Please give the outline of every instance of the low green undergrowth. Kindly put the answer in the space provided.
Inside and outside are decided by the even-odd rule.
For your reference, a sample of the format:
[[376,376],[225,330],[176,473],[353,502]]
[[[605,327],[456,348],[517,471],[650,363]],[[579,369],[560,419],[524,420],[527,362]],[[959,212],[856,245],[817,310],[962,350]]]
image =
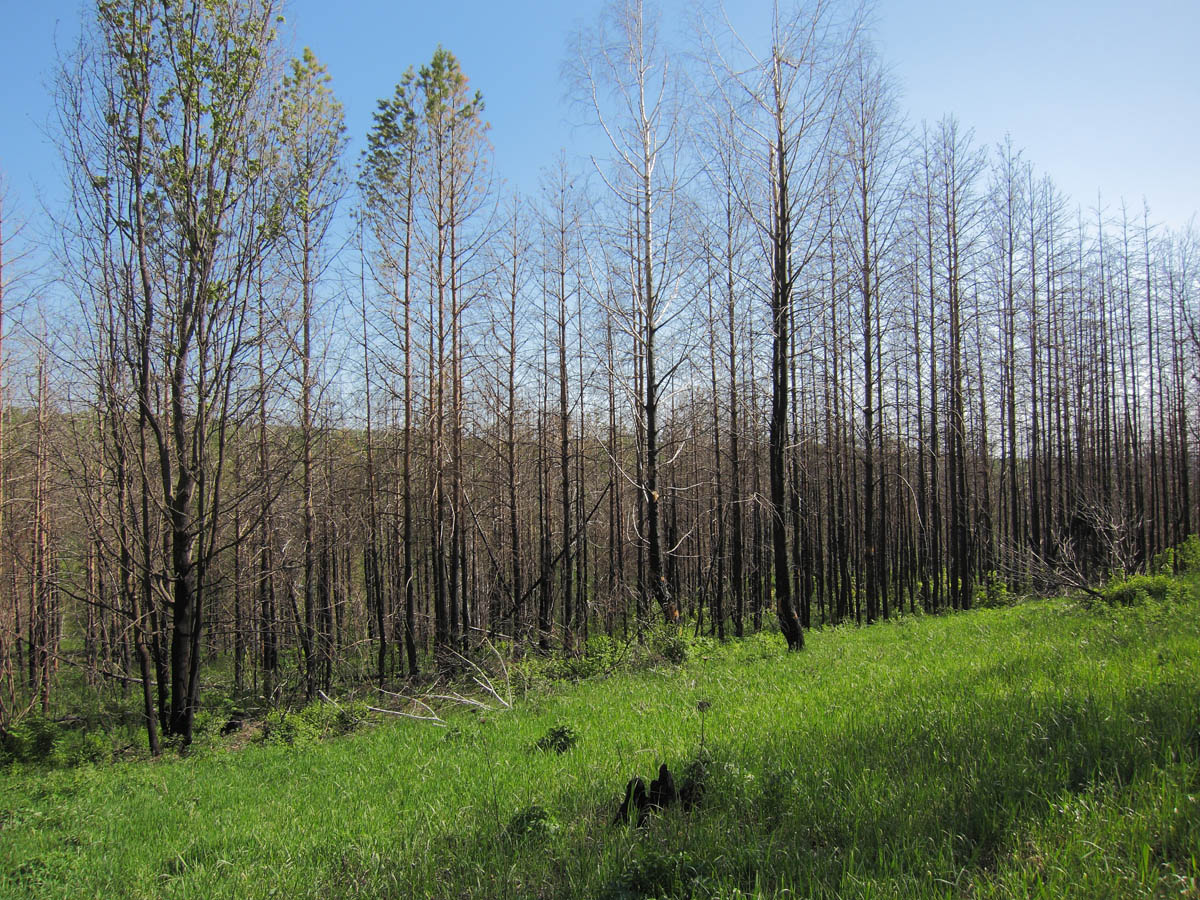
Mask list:
[[1118,606],[1138,606],[1154,603],[1177,602],[1185,598],[1189,589],[1189,584],[1170,575],[1135,575],[1127,578],[1115,579],[1100,592],[1105,603]]
[[[1129,605],[1040,601],[958,615],[909,618],[861,629],[845,627],[812,632],[805,652],[789,655],[776,635],[723,644],[687,642],[680,664],[661,655],[629,670],[520,694],[513,708],[443,710],[447,727],[393,719],[339,738],[286,741],[281,730],[301,713],[282,717],[273,734],[234,753],[199,754],[191,758],[0,774],[0,896],[209,897],[861,897],[1117,897],[1200,896],[1200,608],[1193,583],[1180,581],[1161,598]],[[680,804],[649,816],[643,826],[613,824],[624,786],[635,775],[649,781],[665,762],[679,779],[702,771],[704,792],[687,811]]]
[[1200,536],[1192,534],[1176,547],[1167,548],[1152,558],[1149,568],[1149,574],[1174,575],[1195,575],[1200,574]]
[[264,743],[278,745],[306,745],[320,740],[348,735],[374,722],[376,718],[363,702],[336,702],[316,701],[296,710],[280,709],[271,711],[265,718],[259,740]]
[[546,687],[561,681],[576,681],[651,668],[657,665],[681,665],[694,653],[709,652],[718,645],[713,638],[692,636],[685,628],[657,624],[643,627],[640,634],[631,633],[624,638],[612,637],[603,634],[592,636],[574,652],[543,654],[532,650],[511,661],[509,677],[521,688],[527,691]]
[[111,760],[114,755],[113,740],[107,732],[86,722],[59,721],[35,713],[26,716],[9,729],[0,733],[0,767],[21,763],[41,764],[50,767],[68,767]]

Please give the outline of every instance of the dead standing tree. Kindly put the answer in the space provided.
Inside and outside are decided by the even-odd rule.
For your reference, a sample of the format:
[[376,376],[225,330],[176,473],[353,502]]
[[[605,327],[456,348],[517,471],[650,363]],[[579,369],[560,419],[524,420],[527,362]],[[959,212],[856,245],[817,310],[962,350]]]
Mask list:
[[639,0],[625,0],[608,4],[597,27],[579,34],[569,70],[612,151],[610,171],[596,167],[615,199],[629,228],[614,237],[629,258],[617,271],[629,272],[629,302],[614,301],[609,309],[616,325],[632,339],[640,389],[636,391],[635,404],[640,437],[637,484],[643,502],[640,529],[646,552],[647,570],[641,603],[656,602],[667,622],[677,621],[678,609],[668,587],[660,520],[660,402],[682,358],[664,366],[659,343],[679,318],[683,304],[672,303],[674,285],[680,274],[678,243],[680,209],[676,198],[680,190],[679,91],[672,59],[660,41],[657,17]]
[[866,621],[889,614],[888,577],[890,568],[886,553],[888,519],[887,492],[881,488],[884,480],[883,373],[882,355],[886,338],[884,323],[889,310],[885,308],[895,264],[893,251],[900,228],[900,154],[902,147],[894,91],[871,47],[861,41],[849,67],[838,154],[843,158],[848,198],[843,229],[851,267],[850,276],[861,298],[861,333],[862,388],[863,510],[860,531],[864,552]]
[[[0,728],[8,723],[15,696],[15,683],[10,646],[15,636],[15,609],[16,597],[10,595],[6,603],[4,584],[5,563],[3,545],[0,543]],[[4,323],[6,282],[4,265],[5,259],[5,215],[3,190],[0,184],[0,535],[4,535],[4,511],[6,492],[4,457],[4,425],[5,405],[4,382]]]
[[[758,53],[735,31],[725,15],[720,28],[710,29],[710,72],[718,100],[737,117],[741,139],[739,151],[747,163],[737,169],[742,180],[734,191],[758,232],[769,278],[761,292],[769,302],[772,346],[768,461],[776,615],[790,650],[804,649],[804,638],[792,592],[788,555],[785,463],[790,390],[791,334],[794,320],[793,299],[799,280],[822,246],[821,207],[830,193],[824,188],[831,169],[827,164],[840,100],[841,77],[862,16],[860,8],[819,0],[789,17],[781,16],[777,3],[773,8],[769,49]],[[766,190],[759,180],[766,173]]]

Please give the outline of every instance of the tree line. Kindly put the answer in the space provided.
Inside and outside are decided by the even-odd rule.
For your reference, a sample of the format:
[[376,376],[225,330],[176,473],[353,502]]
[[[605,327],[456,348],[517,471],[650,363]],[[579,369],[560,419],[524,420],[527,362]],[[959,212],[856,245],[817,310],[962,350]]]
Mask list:
[[[531,198],[504,188],[492,161],[484,99],[446,48],[407,72],[377,105],[361,157],[353,160],[330,74],[309,50],[290,60],[277,35],[280,0],[101,0],[57,78],[58,138],[72,202],[54,221],[59,305],[27,308],[0,350],[0,726],[38,703],[46,712],[65,668],[92,685],[138,690],[152,751],[164,735],[190,740],[205,671],[269,698],[326,691],[347,680],[385,684],[442,671],[483,644],[578,654],[595,635],[633,639],[656,621],[725,638],[772,626],[797,650],[811,627],[967,608],[1014,592],[1059,590],[1141,567],[1194,530],[1197,236],[1156,225],[1147,209],[1076,206],[1010,142],[983,148],[954,117],[916,127],[905,119],[860,7],[821,0],[774,12],[757,44],[719,16],[699,16],[690,42],[673,47],[649,2],[618,0],[572,39],[565,72],[600,148],[585,167],[560,154]],[[0,340],[7,299],[0,255]]]

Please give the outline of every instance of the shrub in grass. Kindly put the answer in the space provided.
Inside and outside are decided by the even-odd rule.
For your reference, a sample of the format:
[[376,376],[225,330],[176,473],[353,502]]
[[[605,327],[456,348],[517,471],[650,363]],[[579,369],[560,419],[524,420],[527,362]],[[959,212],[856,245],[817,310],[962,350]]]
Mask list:
[[[227,700],[196,712],[194,717],[192,743],[188,751],[193,754],[207,750],[219,748],[228,734],[239,729],[245,717],[245,713],[235,707],[233,703]],[[238,723],[231,729],[230,723]]]
[[[721,645],[711,637],[690,635],[685,627],[659,624],[645,629],[640,640],[619,641],[604,635],[591,637],[579,654],[557,654],[529,653],[512,663],[509,670],[513,679],[528,689],[548,682],[561,681],[578,681],[612,674],[621,671],[634,671],[664,663],[678,666],[697,656],[707,659],[709,654],[715,653]],[[776,652],[773,647],[765,656],[773,656]]]
[[1140,606],[1152,602],[1176,601],[1184,598],[1186,594],[1184,585],[1170,575],[1137,575],[1124,580],[1111,583],[1103,590],[1102,595],[1105,602],[1115,606]]
[[549,670],[556,679],[575,681],[600,675],[606,671],[606,665],[602,657],[588,655],[585,651],[584,655],[574,656],[569,655],[556,658]]
[[573,677],[565,658],[558,654],[545,655],[535,652],[528,652],[513,662],[510,667],[511,676],[527,690],[540,684]]
[[1011,605],[1013,599],[1009,592],[1006,584],[995,571],[990,571],[976,590],[976,607],[995,608]]
[[101,730],[64,729],[55,743],[51,758],[55,765],[67,768],[110,761],[113,756],[113,745],[108,735]]
[[479,744],[480,736],[477,728],[464,728],[456,723],[445,728],[440,740],[446,744],[468,746]]
[[699,752],[683,769],[679,783],[679,797],[685,811],[689,811],[702,800],[708,783],[711,763],[711,758],[707,751],[702,748]]
[[27,716],[0,736],[0,759],[9,762],[49,762],[55,743],[61,731],[60,727],[50,719],[35,714]]
[[338,736],[353,733],[367,726],[372,720],[370,711],[364,702],[348,702],[334,707],[334,715],[328,720],[327,735]]
[[0,732],[0,766],[21,762],[63,768],[111,760],[113,753],[113,743],[105,732],[56,721],[40,715],[30,715],[8,730]]
[[261,739],[268,744],[304,745],[326,738],[349,734],[360,729],[370,721],[369,711],[364,704],[359,702],[335,704],[317,701],[295,711],[273,710],[265,720]]
[[688,659],[688,642],[680,628],[671,626],[661,626],[653,631],[648,642],[651,652],[654,657],[675,665],[682,665]]
[[1200,572],[1200,536],[1194,534],[1189,536],[1175,551],[1176,572],[1180,574],[1190,574]]
[[0,730],[0,770],[12,764],[15,760],[10,744],[10,733],[4,730]]
[[556,655],[546,659],[545,675],[552,678],[574,681],[603,675],[612,671],[621,665],[624,655],[622,646],[605,634],[589,638],[580,654]]
[[577,681],[611,673],[630,661],[629,647],[605,635],[599,635],[589,639],[579,654],[544,653],[527,653],[510,665],[511,676],[528,687],[541,683],[557,681]]
[[632,860],[621,874],[605,886],[602,896],[608,900],[641,900],[645,898],[671,898],[692,896],[699,879],[699,871],[689,854],[683,851],[670,852],[658,848],[649,847]]
[[535,742],[534,748],[539,751],[548,752],[552,751],[559,754],[565,753],[578,742],[578,733],[570,725],[560,725],[552,728]]
[[534,803],[514,814],[510,819],[506,829],[507,834],[514,839],[521,839],[532,836],[546,836],[557,830],[559,826],[553,816],[543,807],[538,804]]
[[1169,575],[1176,574],[1180,575],[1200,573],[1200,537],[1194,534],[1189,536],[1177,547],[1166,549],[1152,557],[1148,572],[1157,575]]
[[264,721],[260,740],[266,744],[275,745],[281,744],[302,746],[318,739],[320,734],[298,713],[282,709],[270,711]]

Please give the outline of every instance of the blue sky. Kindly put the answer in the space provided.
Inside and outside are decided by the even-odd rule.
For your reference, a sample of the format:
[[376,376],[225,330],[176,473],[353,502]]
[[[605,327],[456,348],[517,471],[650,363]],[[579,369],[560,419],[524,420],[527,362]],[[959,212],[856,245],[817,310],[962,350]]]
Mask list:
[[[1016,146],[1086,210],[1095,206],[1098,190],[1111,211],[1123,195],[1139,218],[1144,195],[1155,219],[1178,228],[1200,207],[1200,52],[1200,0],[1092,0],[1088,3],[1026,0],[877,0],[875,41],[903,90],[901,103],[914,123],[953,112],[988,145],[1010,133]],[[578,153],[584,145],[565,97],[560,71],[571,31],[596,17],[601,0],[459,0],[453,4],[389,0],[294,0],[287,16],[297,49],[308,44],[332,72],[334,89],[344,104],[356,154],[377,98],[388,94],[405,67],[426,61],[439,41],[458,56],[473,85],[484,92],[498,174],[528,193],[536,190],[539,170],[554,160],[561,146]],[[41,195],[53,203],[58,194],[55,152],[44,131],[52,112],[48,88],[58,46],[70,48],[79,29],[79,0],[0,0],[0,170],[11,200],[31,217]],[[747,0],[730,4],[744,20],[765,19],[770,0]],[[684,0],[663,0],[665,30],[684,29]]]

